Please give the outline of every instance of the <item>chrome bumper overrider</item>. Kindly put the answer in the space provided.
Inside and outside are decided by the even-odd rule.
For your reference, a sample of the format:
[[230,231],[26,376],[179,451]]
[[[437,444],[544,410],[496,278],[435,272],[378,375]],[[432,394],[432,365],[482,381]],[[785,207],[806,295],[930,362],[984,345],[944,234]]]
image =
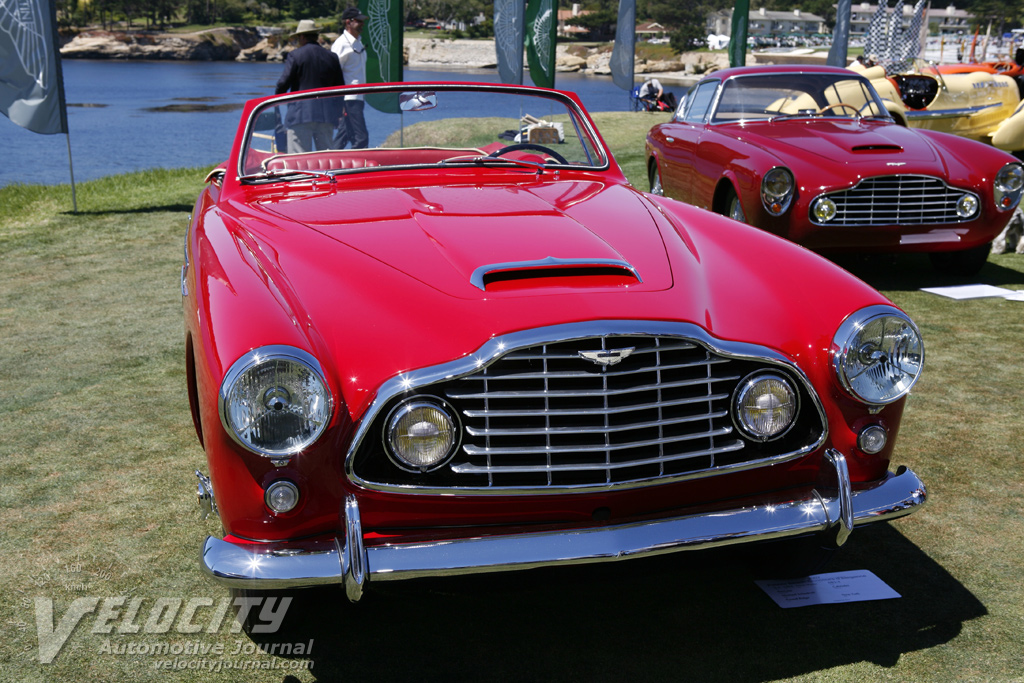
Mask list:
[[305,551],[288,542],[242,545],[207,536],[202,551],[202,566],[215,580],[230,586],[257,589],[276,589],[342,583],[350,600],[359,600],[366,582],[489,572],[615,560],[762,540],[770,540],[817,532],[837,546],[842,544],[855,525],[892,519],[911,513],[926,501],[926,487],[913,471],[902,467],[871,488],[852,491],[844,456],[831,449],[826,455],[832,482],[824,482],[806,498],[776,505],[764,505],[650,521],[584,529],[464,538],[455,540],[384,545],[365,547],[356,499],[350,495],[344,504],[345,536],[336,538],[333,547]]

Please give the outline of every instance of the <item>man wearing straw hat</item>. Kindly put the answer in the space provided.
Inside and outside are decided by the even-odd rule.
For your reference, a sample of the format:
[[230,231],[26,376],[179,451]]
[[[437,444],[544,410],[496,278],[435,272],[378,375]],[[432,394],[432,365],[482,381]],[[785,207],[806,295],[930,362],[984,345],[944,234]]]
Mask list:
[[[329,50],[318,44],[320,30],[313,21],[304,19],[300,21],[296,30],[292,35],[300,46],[288,54],[283,71],[276,85],[275,94],[325,87],[343,85],[344,79],[337,57]],[[287,130],[287,153],[295,153],[330,149],[334,126],[341,114],[333,98],[303,100],[289,104],[284,123]]]

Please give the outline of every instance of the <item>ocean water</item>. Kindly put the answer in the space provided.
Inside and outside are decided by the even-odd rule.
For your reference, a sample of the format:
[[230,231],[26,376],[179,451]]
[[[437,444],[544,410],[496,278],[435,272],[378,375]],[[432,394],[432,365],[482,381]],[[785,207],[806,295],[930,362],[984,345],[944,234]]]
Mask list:
[[[0,139],[4,139],[4,163],[0,163],[0,186],[16,183],[57,184],[70,182],[68,139],[76,182],[142,169],[213,166],[226,158],[239,122],[241,105],[248,99],[272,94],[283,65],[276,63],[64,60],[63,67],[70,135],[39,135],[21,128],[0,115]],[[575,92],[590,111],[626,111],[629,106],[628,94],[614,85],[609,77],[557,74],[556,88]],[[405,69],[405,81],[433,80],[499,82],[495,69],[428,71]]]

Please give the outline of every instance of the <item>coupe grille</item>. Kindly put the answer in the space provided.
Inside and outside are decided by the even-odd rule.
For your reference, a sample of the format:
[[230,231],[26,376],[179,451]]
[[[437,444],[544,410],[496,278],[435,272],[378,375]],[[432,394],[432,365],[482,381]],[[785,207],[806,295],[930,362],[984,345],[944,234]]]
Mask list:
[[969,193],[949,186],[940,179],[927,176],[905,175],[895,175],[866,179],[851,189],[824,195],[836,203],[837,208],[836,217],[826,223],[818,222],[811,212],[811,221],[820,225],[861,226],[942,224],[959,223],[965,220],[958,215],[956,207],[959,199]]
[[363,449],[355,470],[364,481],[409,486],[526,490],[639,485],[708,474],[788,458],[819,443],[824,428],[803,383],[793,379],[805,408],[793,429],[783,438],[767,444],[746,440],[733,425],[731,406],[735,386],[753,371],[779,367],[755,360],[717,355],[699,343],[674,337],[610,336],[532,346],[507,353],[475,373],[423,388],[422,394],[442,397],[456,409],[463,426],[461,447],[449,463],[437,471],[420,474],[382,468],[388,457]]

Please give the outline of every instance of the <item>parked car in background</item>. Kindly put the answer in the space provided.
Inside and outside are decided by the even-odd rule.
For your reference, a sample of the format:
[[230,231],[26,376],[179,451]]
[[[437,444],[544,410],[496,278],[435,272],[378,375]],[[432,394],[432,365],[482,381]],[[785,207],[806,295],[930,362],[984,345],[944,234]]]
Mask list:
[[[353,601],[379,582],[614,560],[756,541],[787,541],[812,553],[804,572],[845,541],[855,527],[905,516],[926,501],[924,484],[909,468],[889,469],[905,399],[922,370],[924,347],[915,323],[879,293],[833,264],[771,234],[631,187],[575,95],[522,86],[403,83],[311,91],[254,100],[246,104],[228,161],[209,175],[187,230],[182,278],[188,396],[208,475],[197,471],[200,501],[225,531],[204,540],[201,558],[208,575],[239,592],[338,584]],[[373,148],[290,153],[276,145],[288,109],[311,100],[334,112],[346,94],[364,94]]]
[[822,253],[853,252],[928,252],[938,270],[965,276],[977,272],[986,261],[992,240],[1004,229],[1020,200],[1024,181],[1022,165],[1008,153],[962,137],[897,125],[869,81],[847,69],[806,66],[766,66],[725,69],[708,75],[689,91],[670,122],[653,126],[647,137],[646,150],[651,191],[732,217]]

